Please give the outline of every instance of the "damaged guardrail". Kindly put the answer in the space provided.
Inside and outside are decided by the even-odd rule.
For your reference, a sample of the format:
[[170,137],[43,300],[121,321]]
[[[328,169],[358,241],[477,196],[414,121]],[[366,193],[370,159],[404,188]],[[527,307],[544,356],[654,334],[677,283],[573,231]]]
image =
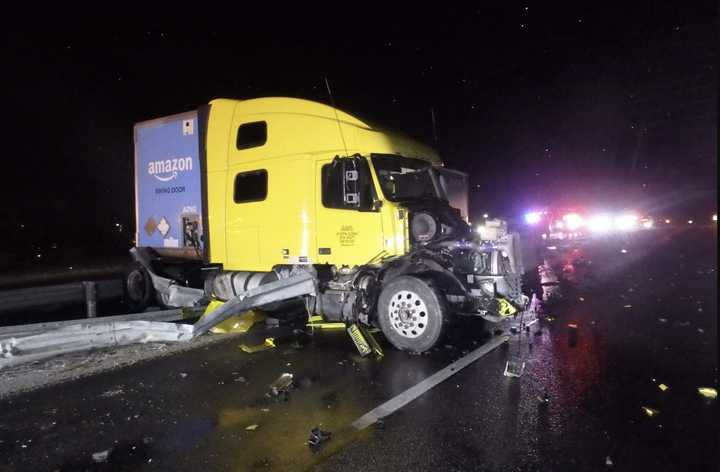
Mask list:
[[315,281],[310,273],[301,273],[290,277],[262,285],[238,295],[192,325],[140,320],[116,321],[101,321],[101,319],[69,325],[43,332],[16,336],[3,336],[0,332],[0,368],[31,362],[63,354],[97,348],[111,347],[150,342],[187,342],[207,332],[214,326],[238,313],[275,302],[303,296],[315,294]]

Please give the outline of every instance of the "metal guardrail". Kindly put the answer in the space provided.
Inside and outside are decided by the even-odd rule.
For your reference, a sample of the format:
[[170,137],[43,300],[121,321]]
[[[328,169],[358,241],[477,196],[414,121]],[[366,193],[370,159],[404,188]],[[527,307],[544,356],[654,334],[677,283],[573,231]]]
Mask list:
[[53,305],[85,302],[88,317],[93,317],[97,315],[97,300],[117,299],[123,297],[123,285],[122,280],[87,281],[48,286],[15,289],[0,291],[0,313],[17,311]]
[[0,327],[0,339],[5,338],[27,336],[51,331],[80,323],[103,323],[129,321],[152,321],[156,322],[165,321],[167,322],[193,319],[201,316],[204,311],[204,307],[186,308],[164,310],[148,312],[127,314],[78,319],[52,322],[46,322]]

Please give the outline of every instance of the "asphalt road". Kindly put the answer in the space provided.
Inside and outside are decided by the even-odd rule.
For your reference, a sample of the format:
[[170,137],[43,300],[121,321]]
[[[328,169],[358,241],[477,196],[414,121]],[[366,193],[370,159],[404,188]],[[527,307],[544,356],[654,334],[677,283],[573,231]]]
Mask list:
[[[360,358],[344,332],[320,332],[310,336],[293,334],[291,327],[254,330],[246,344],[274,335],[278,348],[252,354],[241,352],[238,338],[13,397],[0,403],[0,470],[315,470],[411,471],[718,470],[720,427],[717,403],[698,394],[697,387],[717,387],[717,230],[711,227],[688,230],[658,230],[625,240],[610,240],[581,249],[588,266],[576,269],[577,285],[566,289],[565,301],[549,308],[544,320],[429,391],[382,422],[359,432],[349,426],[355,419],[488,341],[487,326],[471,321],[455,324],[443,346],[426,355],[414,356],[386,347],[384,358]],[[266,395],[273,380],[284,372],[293,373],[295,386],[284,399]],[[319,426],[333,435],[316,453],[306,445],[311,428]],[[507,358],[520,356],[527,366],[519,379],[502,376]],[[96,463],[92,454],[107,451],[107,458]],[[658,411],[651,417],[643,407]]]

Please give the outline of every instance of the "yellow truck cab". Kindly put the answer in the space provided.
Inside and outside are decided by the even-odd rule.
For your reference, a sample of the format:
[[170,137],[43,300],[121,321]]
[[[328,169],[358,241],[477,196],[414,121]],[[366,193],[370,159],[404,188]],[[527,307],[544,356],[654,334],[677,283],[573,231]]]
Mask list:
[[[519,265],[514,234],[501,233],[493,241],[481,240],[467,222],[467,175],[444,168],[436,151],[399,133],[384,130],[332,107],[307,100],[274,97],[245,100],[216,99],[194,111],[140,123],[135,126],[136,245],[153,263],[129,274],[128,291],[139,305],[153,295],[147,272],[163,275],[179,284],[203,289],[204,298],[226,300],[260,285],[303,271],[312,274],[318,290],[302,307],[331,320],[379,326],[390,342],[400,349],[424,351],[437,343],[450,316],[467,313],[496,321],[525,306],[528,298],[521,294]],[[156,282],[153,289],[165,304],[178,305]]]

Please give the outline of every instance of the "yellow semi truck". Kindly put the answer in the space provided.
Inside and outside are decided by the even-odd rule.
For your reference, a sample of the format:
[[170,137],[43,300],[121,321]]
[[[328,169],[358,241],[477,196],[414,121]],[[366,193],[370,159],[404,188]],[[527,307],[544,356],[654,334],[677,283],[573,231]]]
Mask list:
[[[452,316],[472,315],[495,321],[524,308],[528,300],[521,292],[517,238],[499,224],[491,237],[482,238],[468,225],[467,175],[445,168],[436,151],[399,133],[388,131],[324,104],[294,98],[259,98],[246,100],[217,99],[193,111],[140,123],[135,126],[136,250],[147,263],[128,274],[128,294],[138,306],[156,295],[166,305],[184,305],[210,299],[229,300],[257,287],[301,272],[311,274],[316,288],[298,307],[331,320],[378,326],[396,348],[420,352],[435,346]],[[296,298],[264,306],[269,310],[291,310]]]

